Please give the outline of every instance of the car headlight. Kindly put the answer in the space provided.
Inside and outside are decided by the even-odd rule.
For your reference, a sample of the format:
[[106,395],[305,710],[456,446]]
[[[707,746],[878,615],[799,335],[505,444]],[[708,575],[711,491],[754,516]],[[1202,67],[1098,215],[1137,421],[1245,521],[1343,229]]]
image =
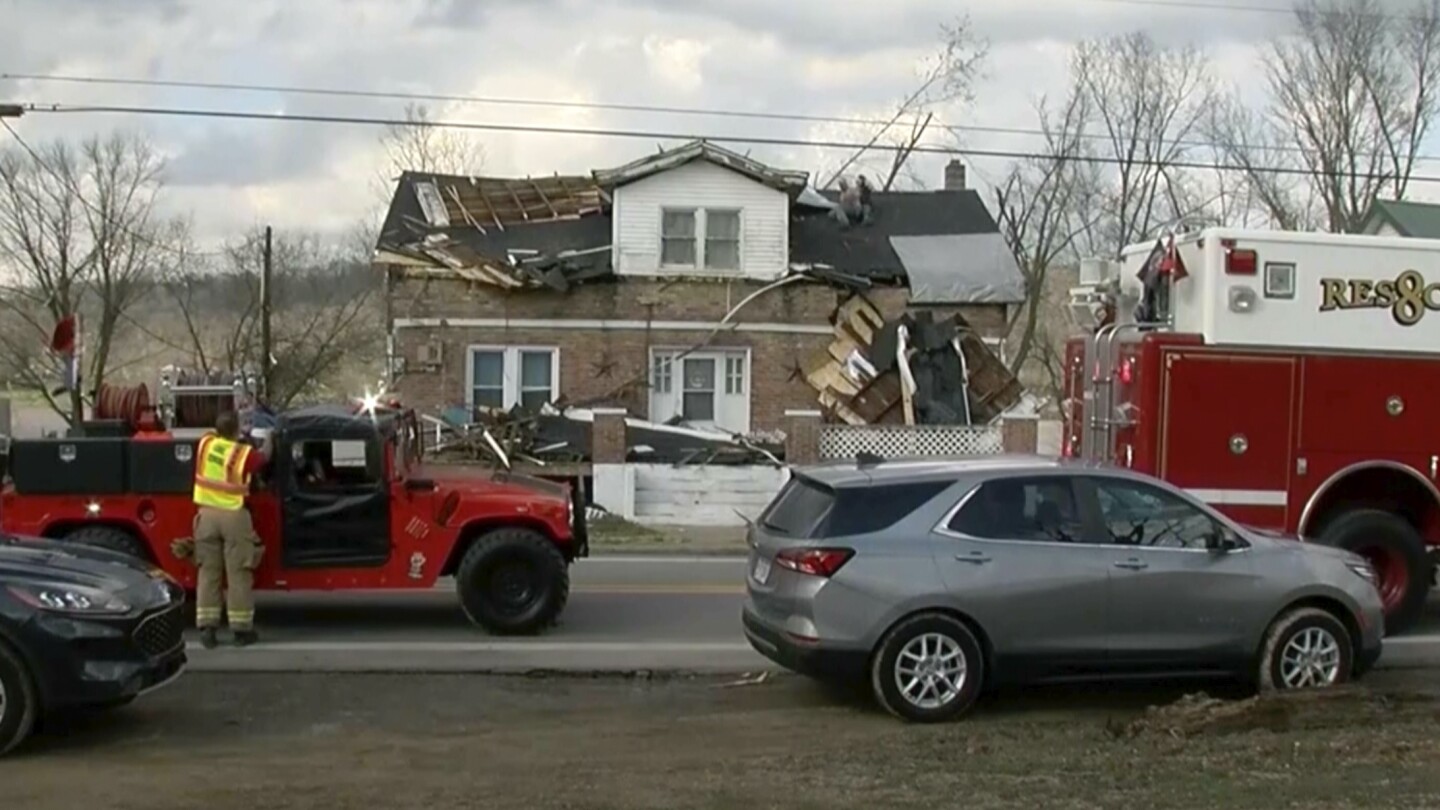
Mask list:
[[1356,562],[1347,562],[1347,566],[1352,572],[1368,581],[1370,584],[1378,589],[1379,585],[1379,579],[1374,569],[1368,562],[1362,561]]
[[5,586],[19,600],[38,609],[67,613],[93,615],[108,615],[128,613],[131,609],[130,605],[118,596],[98,589],[72,585],[12,585]]

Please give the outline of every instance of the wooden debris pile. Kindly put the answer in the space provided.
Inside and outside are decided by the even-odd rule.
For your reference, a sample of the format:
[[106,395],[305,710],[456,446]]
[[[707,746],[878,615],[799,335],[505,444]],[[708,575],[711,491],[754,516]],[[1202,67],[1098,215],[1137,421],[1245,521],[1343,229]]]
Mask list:
[[493,463],[508,467],[516,463],[525,463],[540,466],[588,461],[590,449],[590,427],[583,424],[568,430],[564,424],[544,415],[525,411],[518,408],[511,411],[482,409],[479,420],[467,421],[450,414],[444,419],[427,418],[429,422],[439,428],[439,440],[430,450],[436,460],[455,463],[474,462]]
[[[497,464],[507,467],[517,464],[544,466],[590,462],[594,413],[581,408],[547,409],[540,414],[517,407],[510,411],[482,409],[475,420],[468,419],[465,408],[453,409],[442,417],[425,416],[437,436],[426,443],[433,458],[441,462]],[[626,461],[682,465],[759,464],[781,464],[784,453],[783,437],[730,435],[675,425],[659,424],[629,417],[626,421]]]
[[908,314],[887,322],[878,309],[862,295],[851,296],[837,311],[834,320],[835,339],[821,352],[817,352],[804,367],[807,382],[817,390],[820,406],[850,425],[890,423],[953,425],[986,424],[1019,403],[1024,393],[1020,383],[959,314],[938,321],[930,313]]

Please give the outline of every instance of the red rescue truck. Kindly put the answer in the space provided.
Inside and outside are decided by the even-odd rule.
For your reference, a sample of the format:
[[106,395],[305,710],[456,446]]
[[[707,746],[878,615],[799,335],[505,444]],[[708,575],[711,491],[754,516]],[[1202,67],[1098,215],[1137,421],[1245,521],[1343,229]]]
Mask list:
[[[423,434],[413,410],[372,401],[368,407],[315,407],[278,414],[270,428],[274,456],[254,483],[247,505],[266,550],[253,583],[260,590],[430,589],[440,577],[454,577],[461,606],[473,623],[494,634],[535,634],[558,621],[568,601],[570,564],[588,554],[582,488],[498,470],[429,465],[422,462]],[[12,440],[5,483],[0,488],[0,527],[7,533],[99,546],[146,560],[193,589],[197,571],[176,545],[192,535],[194,456],[197,443],[222,409],[247,413],[247,382],[238,378],[233,383],[161,381],[159,404],[152,405],[146,387],[101,389],[92,417],[67,436]]]
[[1066,355],[1063,455],[1123,466],[1161,477],[1249,525],[1355,551],[1369,558],[1377,569],[1390,634],[1402,631],[1420,618],[1434,581],[1440,538],[1440,270],[1440,240],[1210,228],[1176,233],[1125,249],[1119,262],[1085,262],[1070,308],[1086,335],[1070,340]]

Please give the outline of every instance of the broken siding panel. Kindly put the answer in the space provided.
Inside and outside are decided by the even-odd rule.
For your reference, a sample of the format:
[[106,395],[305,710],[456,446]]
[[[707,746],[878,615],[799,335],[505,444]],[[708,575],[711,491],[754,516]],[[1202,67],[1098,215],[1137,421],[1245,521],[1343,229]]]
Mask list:
[[[615,268],[620,275],[643,275],[674,271],[660,265],[661,225],[662,213],[666,208],[742,210],[740,275],[758,279],[774,279],[782,275],[788,264],[788,197],[782,192],[765,186],[734,172],[703,161],[696,161],[618,188],[615,192],[614,213]],[[697,240],[704,240],[703,222],[698,222]]]

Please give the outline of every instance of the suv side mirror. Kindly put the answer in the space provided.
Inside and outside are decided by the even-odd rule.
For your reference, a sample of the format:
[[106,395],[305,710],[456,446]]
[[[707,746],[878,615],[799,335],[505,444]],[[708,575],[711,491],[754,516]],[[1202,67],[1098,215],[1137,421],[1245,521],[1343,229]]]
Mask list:
[[1225,554],[1238,549],[1242,546],[1231,530],[1217,523],[1207,539],[1207,548],[1214,553]]

